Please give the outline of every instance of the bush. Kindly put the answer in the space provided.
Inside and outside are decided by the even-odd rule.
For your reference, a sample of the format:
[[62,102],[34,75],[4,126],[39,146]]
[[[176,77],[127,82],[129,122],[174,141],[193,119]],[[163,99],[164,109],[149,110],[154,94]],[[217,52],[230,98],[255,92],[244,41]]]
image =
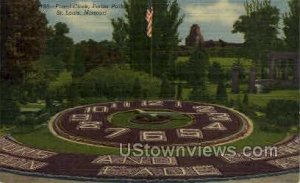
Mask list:
[[288,127],[299,124],[298,123],[299,117],[299,103],[295,101],[289,100],[272,100],[267,104],[266,111],[266,117],[269,119],[271,119],[272,123],[281,126],[286,126]]
[[121,100],[126,99],[134,98],[132,91],[133,90],[135,81],[138,80],[141,84],[141,89],[143,97],[146,96],[151,98],[159,96],[160,88],[160,80],[156,78],[151,78],[151,76],[147,74],[142,72],[138,72],[131,70],[127,68],[122,68],[116,66],[109,68],[100,67],[93,70],[82,77],[78,82],[78,87],[80,97],[84,98],[91,97],[104,97],[110,100],[117,99]]
[[18,98],[23,94],[18,93],[16,89],[8,85],[1,83],[0,88],[0,123],[3,124],[11,124],[15,122],[17,117],[20,116],[20,110],[18,102]]
[[282,128],[275,125],[271,125],[265,122],[266,123],[261,123],[260,126],[259,126],[262,131],[275,133],[279,133],[284,131],[285,129]]

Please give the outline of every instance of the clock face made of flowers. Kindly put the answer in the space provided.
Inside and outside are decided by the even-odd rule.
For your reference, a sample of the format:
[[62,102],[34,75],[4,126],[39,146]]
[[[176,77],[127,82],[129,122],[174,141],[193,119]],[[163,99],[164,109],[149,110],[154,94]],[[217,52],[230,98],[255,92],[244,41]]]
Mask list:
[[232,109],[217,105],[196,103],[194,102],[168,101],[137,101],[129,102],[126,101],[122,102],[115,102],[89,105],[68,109],[56,115],[51,121],[49,125],[51,132],[55,135],[66,140],[82,144],[112,146],[119,147],[121,143],[122,145],[138,143],[142,144],[166,146],[179,145],[213,145],[227,143],[244,138],[251,133],[251,121],[244,115]]

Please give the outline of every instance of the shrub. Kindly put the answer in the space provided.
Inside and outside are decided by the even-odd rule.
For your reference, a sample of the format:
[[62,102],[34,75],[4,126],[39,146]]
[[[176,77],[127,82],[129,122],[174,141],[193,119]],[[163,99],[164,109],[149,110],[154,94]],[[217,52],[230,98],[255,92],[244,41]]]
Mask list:
[[132,91],[133,90],[135,81],[138,80],[141,84],[141,89],[143,96],[147,96],[151,98],[159,96],[160,88],[160,80],[156,78],[152,78],[151,76],[147,74],[142,72],[138,72],[131,70],[127,68],[122,68],[115,66],[110,68],[106,68],[100,67],[93,70],[82,77],[78,82],[78,88],[80,96],[84,98],[89,97],[104,97],[110,99],[110,100],[115,99],[127,99],[134,98]]
[[272,123],[281,126],[291,126],[296,125],[298,124],[299,116],[299,106],[298,102],[290,100],[272,100],[267,104],[266,111],[266,117],[269,119],[271,119]]

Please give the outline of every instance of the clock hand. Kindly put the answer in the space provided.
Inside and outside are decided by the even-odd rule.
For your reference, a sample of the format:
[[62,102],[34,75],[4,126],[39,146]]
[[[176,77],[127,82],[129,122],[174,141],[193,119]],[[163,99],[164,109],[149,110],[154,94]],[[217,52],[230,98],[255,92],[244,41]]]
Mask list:
[[158,111],[156,112],[152,111],[154,112],[149,111],[145,111],[138,109],[136,109],[137,112],[141,114],[171,114],[176,112],[160,112]]
[[136,109],[136,110],[139,114],[148,115],[154,117],[158,116],[159,115],[163,116],[165,115],[176,116],[174,115],[179,115],[182,113],[174,112],[152,112],[144,111],[140,109]]

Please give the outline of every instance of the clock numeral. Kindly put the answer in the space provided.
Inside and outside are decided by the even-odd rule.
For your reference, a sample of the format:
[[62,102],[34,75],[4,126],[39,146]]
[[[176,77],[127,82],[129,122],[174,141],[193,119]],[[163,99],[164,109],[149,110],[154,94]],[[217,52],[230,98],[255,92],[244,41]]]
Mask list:
[[102,122],[94,121],[83,121],[81,122],[80,122],[76,128],[78,130],[99,130],[101,128],[102,124]]
[[203,135],[201,130],[197,129],[177,129],[177,134],[179,138],[192,138],[203,139]]
[[109,108],[108,110],[108,107],[104,106],[95,106],[93,107],[88,107],[85,109],[85,113],[92,113],[90,112],[95,113],[103,113],[108,112]]
[[226,122],[226,121],[228,122],[232,121],[228,113],[211,113],[207,114],[209,115],[209,120],[213,121],[217,121]]
[[140,134],[140,141],[145,142],[163,142],[167,141],[166,135],[164,131],[141,131]]
[[175,103],[175,107],[178,108],[182,108],[182,104],[181,101],[176,101]]
[[108,133],[112,132],[114,132],[109,135],[105,136],[105,138],[109,138],[110,139],[115,138],[122,135],[127,133],[131,131],[129,128],[108,128],[104,131]]
[[182,167],[173,167],[171,168],[163,168],[164,172],[164,175],[167,176],[185,176],[187,173],[186,169]]
[[216,111],[214,106],[193,106],[193,108],[197,113],[202,114],[215,113],[218,111]]
[[147,101],[142,101],[141,106],[143,107],[147,107]]
[[227,129],[222,123],[216,122],[214,123],[213,123],[203,128],[203,130],[215,130],[226,131]]
[[150,106],[148,107],[155,106],[163,106],[163,101],[142,101],[141,106],[146,107],[147,107]]
[[112,103],[111,105],[111,109],[117,109],[118,107],[117,108],[117,103]]
[[91,115],[89,114],[72,114],[70,118],[70,121],[77,121],[75,122],[82,121],[87,121],[91,119]]
[[124,102],[123,105],[125,108],[129,108],[131,106],[130,102]]

